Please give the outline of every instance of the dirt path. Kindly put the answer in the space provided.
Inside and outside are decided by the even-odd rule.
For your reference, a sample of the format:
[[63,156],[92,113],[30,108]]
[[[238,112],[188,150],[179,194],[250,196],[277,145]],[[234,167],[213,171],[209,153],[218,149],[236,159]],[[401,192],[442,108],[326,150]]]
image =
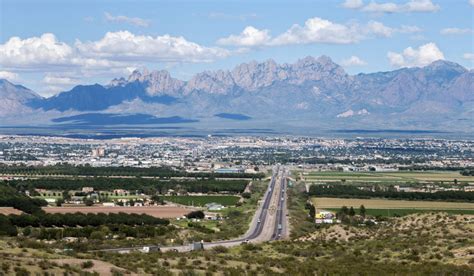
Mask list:
[[[94,271],[100,274],[101,275],[112,275],[112,270],[115,270],[125,272],[126,270],[109,263],[103,261],[90,259],[51,259],[51,261],[53,261],[57,263],[62,265],[64,264],[68,264],[72,266],[81,266],[81,264],[87,261],[92,261],[94,265],[93,266],[92,268],[82,270],[89,272],[94,272]],[[132,274],[126,274],[129,275],[138,275],[134,273],[130,273]]]

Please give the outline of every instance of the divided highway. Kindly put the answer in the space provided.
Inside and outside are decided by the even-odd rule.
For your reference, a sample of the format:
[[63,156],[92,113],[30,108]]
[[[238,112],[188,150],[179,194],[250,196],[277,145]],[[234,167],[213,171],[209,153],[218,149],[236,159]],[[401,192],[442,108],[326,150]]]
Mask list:
[[[230,247],[249,242],[254,243],[282,239],[288,235],[287,231],[287,216],[286,203],[287,197],[286,193],[287,175],[287,169],[276,165],[273,169],[272,177],[260,205],[253,218],[248,231],[240,238],[235,239],[203,243],[203,248],[206,249],[218,246]],[[162,251],[175,251],[184,252],[193,250],[192,245],[174,246],[161,247],[154,245],[140,247],[104,249],[98,251],[121,252],[125,253],[134,250],[142,250],[146,249],[151,250],[159,248]]]

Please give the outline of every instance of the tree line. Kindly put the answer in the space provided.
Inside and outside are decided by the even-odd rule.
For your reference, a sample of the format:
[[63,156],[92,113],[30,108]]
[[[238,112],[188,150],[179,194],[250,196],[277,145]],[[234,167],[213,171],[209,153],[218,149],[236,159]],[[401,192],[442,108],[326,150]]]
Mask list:
[[102,213],[93,214],[95,213],[78,213],[60,214],[45,214],[47,213],[32,215],[31,214],[9,215],[8,217],[12,224],[19,227],[25,227],[29,226],[34,227],[51,227],[55,226],[58,227],[67,226],[71,227],[97,226],[109,224],[117,224],[133,226],[138,225],[169,225],[169,220],[158,218],[144,214],[111,213],[108,214]]
[[132,191],[139,191],[139,192],[152,195],[156,193],[166,193],[169,189],[182,190],[189,192],[200,192],[204,193],[213,192],[223,192],[240,193],[244,191],[248,181],[244,180],[217,180],[213,179],[199,180],[176,180],[162,181],[154,179],[142,178],[129,178],[123,179],[115,178],[96,177],[92,178],[50,178],[19,180],[10,180],[7,183],[19,191],[32,191],[36,188],[52,190],[79,190],[83,187],[92,187],[96,190],[106,191],[110,191],[114,189],[122,189]]
[[474,169],[466,169],[462,171],[461,170],[461,174],[464,176],[474,176]]
[[19,210],[23,211],[23,212],[32,214],[35,213],[41,213],[42,211],[41,207],[47,205],[46,201],[41,199],[37,199],[31,198],[23,194],[18,192],[10,186],[0,185],[0,207],[12,207]]
[[25,165],[10,166],[4,165],[0,166],[0,174],[40,175],[51,176],[60,175],[83,176],[122,176],[141,177],[145,176],[150,177],[157,177],[167,179],[174,177],[186,177],[209,178],[219,177],[226,178],[262,178],[266,175],[262,173],[255,174],[249,173],[223,173],[215,174],[211,172],[189,172],[182,170],[169,167],[159,167],[141,168],[124,166],[120,167],[93,167],[88,165],[82,166],[75,166],[65,163],[67,164],[59,164],[51,166],[23,166]]
[[348,197],[365,198],[370,198],[374,197],[381,198],[397,199],[416,200],[445,200],[474,202],[474,193],[461,191],[440,191],[432,193],[416,192],[398,192],[392,189],[386,190],[377,190],[373,191],[360,189],[355,186],[345,185],[312,185],[309,189],[309,195],[314,196],[339,197],[340,198]]

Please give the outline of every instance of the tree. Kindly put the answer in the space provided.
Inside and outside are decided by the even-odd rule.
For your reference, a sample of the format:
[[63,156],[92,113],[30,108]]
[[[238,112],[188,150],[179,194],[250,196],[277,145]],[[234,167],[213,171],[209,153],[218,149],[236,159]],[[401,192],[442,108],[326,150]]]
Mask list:
[[199,210],[198,211],[194,211],[187,214],[186,217],[189,219],[195,218],[199,219],[203,219],[205,216],[204,212]]
[[347,215],[349,214],[349,210],[346,206],[342,206],[341,210],[340,211],[342,214]]
[[93,231],[90,235],[90,239],[97,240],[103,240],[105,238],[105,234],[101,231]]
[[84,200],[84,204],[87,206],[91,206],[95,203],[94,202],[93,200],[89,198],[85,198]]
[[312,219],[314,219],[316,214],[316,207],[315,209],[314,205],[310,204],[309,209],[309,217]]
[[62,195],[64,200],[69,200],[71,199],[71,195],[70,195],[68,190],[64,190],[66,191],[63,191]]
[[348,212],[349,216],[354,216],[355,215],[355,211],[352,206],[351,206],[349,210],[349,214]]
[[0,235],[15,236],[18,234],[17,229],[10,221],[9,218],[3,215],[0,215]]
[[61,198],[58,198],[56,201],[56,205],[57,207],[61,207],[64,202],[65,201]]
[[359,212],[362,217],[365,217],[366,215],[366,209],[364,205],[361,205],[359,209]]

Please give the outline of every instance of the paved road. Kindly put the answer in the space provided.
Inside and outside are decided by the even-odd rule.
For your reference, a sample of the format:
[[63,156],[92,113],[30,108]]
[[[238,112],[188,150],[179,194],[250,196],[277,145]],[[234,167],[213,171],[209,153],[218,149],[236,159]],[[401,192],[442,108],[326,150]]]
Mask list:
[[[239,245],[246,242],[255,243],[273,240],[278,240],[287,236],[286,199],[286,186],[287,170],[280,166],[273,167],[273,174],[263,198],[254,216],[247,232],[241,237],[236,239],[210,242],[203,242],[204,249],[211,248],[217,246],[222,246],[229,247]],[[124,253],[135,250],[142,250],[146,247],[152,250],[158,248],[155,244],[148,246],[124,248],[105,249],[100,251],[122,252]],[[175,251],[184,252],[193,250],[190,244],[181,246],[174,246],[160,247],[160,250],[164,252],[169,251]]]
[[286,168],[282,168],[281,172],[280,183],[279,195],[276,214],[275,221],[275,225],[271,240],[279,240],[287,236],[287,221],[286,217],[287,213],[286,204],[287,198],[286,194],[287,182],[287,173]]

